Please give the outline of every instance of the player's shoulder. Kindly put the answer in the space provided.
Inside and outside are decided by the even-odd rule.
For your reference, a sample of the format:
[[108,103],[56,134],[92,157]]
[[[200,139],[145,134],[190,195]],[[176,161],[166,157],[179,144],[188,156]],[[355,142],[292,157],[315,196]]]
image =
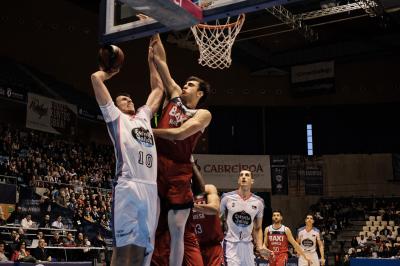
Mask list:
[[234,198],[238,196],[237,192],[235,191],[230,191],[232,192],[227,192],[223,193],[221,199],[228,198]]
[[209,122],[212,118],[211,112],[209,110],[205,109],[197,109],[195,116],[200,117],[203,119],[207,120]]
[[299,233],[305,230],[305,226],[301,226],[303,227],[298,228],[297,232]]
[[252,199],[255,201],[257,201],[264,205],[264,200],[259,196],[253,193],[252,194]]
[[314,227],[313,226],[313,231],[317,232],[315,233],[320,233],[320,230],[318,228]]

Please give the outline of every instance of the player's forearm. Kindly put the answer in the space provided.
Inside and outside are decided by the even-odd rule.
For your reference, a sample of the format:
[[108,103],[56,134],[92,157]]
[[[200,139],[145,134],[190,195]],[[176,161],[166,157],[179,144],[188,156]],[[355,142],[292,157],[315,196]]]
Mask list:
[[296,243],[298,242],[294,242],[295,244],[292,243],[293,247],[294,247],[296,252],[302,256],[305,257],[305,255],[304,250],[300,247],[301,246]]
[[203,177],[199,170],[194,162],[192,162],[192,166],[193,172],[192,180],[194,189],[193,189],[197,194],[204,193],[205,193],[205,182]]
[[154,56],[154,61],[157,67],[158,72],[164,85],[167,92],[167,93],[170,97],[175,96],[174,94],[181,90],[179,86],[176,83],[171,76],[167,63],[163,60],[157,55]]
[[321,259],[324,259],[325,258],[324,253],[324,245],[323,244],[319,246],[321,257]]
[[194,210],[201,212],[208,215],[218,215],[219,211],[219,206],[217,206],[214,204],[195,204],[194,206]]
[[104,82],[108,77],[107,78],[107,73],[103,71],[97,71],[91,75],[91,80],[95,95],[97,101],[100,106],[106,105],[108,102],[112,101],[111,95],[110,94],[107,88],[104,83]]
[[263,234],[262,229],[260,226],[259,228],[255,228],[253,232],[253,237],[255,241],[254,241],[256,244],[256,248],[259,249],[263,248]]
[[153,133],[156,137],[173,141],[176,140],[178,140],[178,135],[179,137],[180,132],[179,128],[168,128],[166,129],[153,129]]

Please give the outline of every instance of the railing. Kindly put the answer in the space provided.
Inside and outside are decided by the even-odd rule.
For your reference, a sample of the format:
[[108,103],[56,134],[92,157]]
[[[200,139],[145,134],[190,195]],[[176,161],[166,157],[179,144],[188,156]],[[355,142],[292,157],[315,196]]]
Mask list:
[[7,184],[17,184],[17,182],[18,178],[13,176],[1,175],[0,176],[0,183]]
[[[49,184],[61,186],[66,186],[74,188],[75,187],[80,185],[74,184],[64,183],[47,181],[41,180],[37,180],[35,181],[34,182],[34,186],[37,187],[43,187],[44,184]],[[3,175],[0,175],[0,183],[9,184],[19,184],[18,179],[22,179],[19,177]],[[84,189],[93,189],[100,190],[103,194],[109,193],[113,190],[101,187],[85,186],[87,185],[83,186],[80,186]]]

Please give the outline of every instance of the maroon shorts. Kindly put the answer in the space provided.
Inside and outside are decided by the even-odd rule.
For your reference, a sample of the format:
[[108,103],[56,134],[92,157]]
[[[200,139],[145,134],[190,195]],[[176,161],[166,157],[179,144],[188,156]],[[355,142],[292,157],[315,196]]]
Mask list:
[[193,172],[191,163],[177,163],[167,158],[162,155],[159,155],[158,160],[158,177],[157,181],[158,187],[158,191],[161,201],[167,200],[170,209],[185,209],[193,207],[193,194],[191,188],[191,180]]
[[288,262],[288,254],[286,253],[281,253],[279,254],[275,254],[275,257],[270,259],[269,262],[269,266],[286,266],[287,260]]
[[222,246],[219,242],[214,244],[202,245],[200,246],[202,258],[203,258],[204,266],[218,266],[225,265],[224,260],[224,255]]

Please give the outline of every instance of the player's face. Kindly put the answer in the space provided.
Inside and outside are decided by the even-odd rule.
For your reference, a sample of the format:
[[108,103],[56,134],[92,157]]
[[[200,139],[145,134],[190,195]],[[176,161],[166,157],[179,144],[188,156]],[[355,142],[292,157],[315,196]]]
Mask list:
[[274,212],[272,216],[272,219],[274,223],[279,223],[281,222],[283,218],[281,214],[278,212]]
[[246,170],[242,170],[239,175],[238,182],[239,185],[242,186],[249,186],[253,184],[253,181],[251,172]]
[[203,92],[201,91],[199,91],[199,83],[198,81],[190,80],[186,82],[186,83],[183,87],[181,96],[182,100],[186,102],[196,98],[200,98],[201,97]]
[[122,112],[126,114],[133,115],[135,112],[135,110],[133,102],[131,98],[127,96],[118,96],[116,99],[116,105],[121,111]]
[[314,221],[313,216],[309,215],[308,214],[305,220],[306,225],[313,225],[314,223]]

